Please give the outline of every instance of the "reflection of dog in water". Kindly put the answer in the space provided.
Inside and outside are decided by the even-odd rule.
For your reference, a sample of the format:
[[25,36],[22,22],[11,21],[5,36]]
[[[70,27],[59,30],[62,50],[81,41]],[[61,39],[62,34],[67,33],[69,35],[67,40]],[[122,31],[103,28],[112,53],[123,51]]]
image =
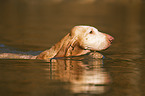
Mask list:
[[74,93],[84,93],[97,94],[101,94],[107,91],[109,87],[110,82],[111,82],[109,74],[108,74],[102,66],[103,62],[103,59],[89,59],[88,56],[83,56],[81,57],[76,57],[72,59],[74,60],[67,60],[57,59],[56,62],[50,64],[50,65],[47,69],[46,67],[47,72],[49,70],[51,74],[50,75],[50,79],[55,80],[61,80],[62,82],[66,82],[71,83],[65,88],[70,90]]
[[64,57],[73,56],[77,56],[82,55],[88,53],[92,51],[99,51],[103,50],[107,48],[111,45],[112,41],[114,38],[111,36],[107,34],[99,32],[96,28],[89,26],[75,26],[71,31],[70,33],[69,33],[57,43],[49,49],[43,52],[36,56],[28,55],[17,54],[9,53],[4,53],[0,54],[0,58],[9,58],[26,59],[35,59],[50,60],[51,58]]

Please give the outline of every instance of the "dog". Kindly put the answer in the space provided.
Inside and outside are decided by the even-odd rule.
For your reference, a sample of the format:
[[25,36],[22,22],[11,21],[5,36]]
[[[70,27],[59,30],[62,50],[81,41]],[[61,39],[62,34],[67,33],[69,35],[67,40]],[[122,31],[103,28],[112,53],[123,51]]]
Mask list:
[[[86,26],[80,25],[81,26],[76,26],[72,28],[71,32],[69,33],[57,43],[49,49],[44,51],[38,55],[36,56],[29,55],[25,55],[9,53],[4,53],[0,54],[0,58],[9,58],[32,59],[49,60],[53,58],[64,57],[74,56],[78,56],[86,54],[92,51],[99,51],[107,49],[111,44],[114,39],[113,37],[107,34],[100,32],[94,27],[90,26]],[[99,55],[101,58],[102,56],[101,54],[101,56]]]

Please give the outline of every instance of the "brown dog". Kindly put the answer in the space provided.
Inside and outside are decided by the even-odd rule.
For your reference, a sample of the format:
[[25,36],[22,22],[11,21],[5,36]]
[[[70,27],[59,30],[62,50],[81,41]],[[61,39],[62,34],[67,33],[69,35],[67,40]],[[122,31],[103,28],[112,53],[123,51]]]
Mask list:
[[76,56],[83,55],[89,52],[94,51],[99,51],[103,50],[107,48],[111,45],[112,41],[114,38],[111,36],[107,34],[99,32],[96,28],[89,26],[74,26],[76,27],[72,28],[71,32],[69,33],[57,43],[49,49],[43,52],[36,56],[29,55],[25,55],[9,53],[4,53],[0,55],[0,58],[13,58],[30,59],[35,59],[50,60],[52,58],[57,57],[61,57]]

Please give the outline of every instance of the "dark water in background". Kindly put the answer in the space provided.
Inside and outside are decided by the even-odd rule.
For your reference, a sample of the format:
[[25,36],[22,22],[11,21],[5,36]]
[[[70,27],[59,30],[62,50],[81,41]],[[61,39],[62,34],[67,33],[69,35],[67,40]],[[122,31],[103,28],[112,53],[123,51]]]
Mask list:
[[51,64],[47,62],[36,60],[12,60],[0,59],[0,96],[93,96],[144,96],[145,94],[145,69],[145,23],[145,2],[142,0],[68,0],[8,0],[0,0],[0,40],[1,46],[0,52],[10,51],[16,48],[16,51],[35,51],[44,50],[49,48],[67,34],[73,26],[82,24],[95,26],[101,31],[108,33],[115,37],[113,44],[108,50],[101,52],[104,55],[110,59],[96,60],[59,60],[55,63]]

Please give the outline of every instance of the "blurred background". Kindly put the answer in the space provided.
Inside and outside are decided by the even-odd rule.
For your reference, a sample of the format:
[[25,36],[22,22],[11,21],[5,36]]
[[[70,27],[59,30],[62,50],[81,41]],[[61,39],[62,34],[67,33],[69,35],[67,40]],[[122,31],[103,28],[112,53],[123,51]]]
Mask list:
[[31,48],[35,46],[34,50],[38,48],[40,48],[37,50],[43,50],[46,46],[46,48],[51,46],[58,41],[71,30],[71,28],[77,25],[90,25],[95,27],[102,31],[112,35],[115,36],[115,41],[116,43],[118,39],[119,40],[121,41],[119,42],[126,41],[125,45],[128,43],[134,42],[135,38],[142,40],[140,39],[142,38],[138,35],[142,36],[144,28],[144,24],[145,20],[144,17],[145,13],[144,2],[143,0],[0,0],[0,37],[0,43],[17,47],[30,50],[30,48]]
[[[23,51],[35,51],[44,50],[49,48],[57,42],[69,32],[70,32],[71,28],[77,25],[90,25],[96,27],[100,31],[107,33],[113,36],[115,39],[111,47],[105,51],[101,53],[107,57],[112,59],[104,59],[104,67],[110,75],[110,78],[112,78],[112,82],[108,91],[99,92],[99,96],[144,96],[145,94],[144,90],[145,86],[145,76],[144,78],[145,70],[144,72],[145,64],[145,4],[145,0],[0,0],[0,44],[1,52],[5,51],[5,45],[8,49],[11,47],[16,48]],[[29,63],[31,64],[26,66],[31,69],[36,70],[34,66],[31,62],[27,61],[18,61],[13,64],[19,64],[15,66],[16,69],[15,71],[10,71],[15,72],[8,75],[7,71],[9,67],[3,67],[5,63],[9,64],[13,63],[8,60],[0,60],[1,64],[0,68],[4,70],[0,71],[5,79],[0,79],[0,86],[3,82],[7,83],[0,89],[6,88],[1,92],[3,96],[16,96],[16,94],[19,96],[25,96],[24,93],[31,93],[31,86],[29,86],[30,90],[26,92],[23,90],[19,95],[14,91],[20,91],[18,87],[14,90],[11,84],[6,77],[12,75],[10,79],[16,76],[15,73],[16,70],[18,71],[17,66],[21,63]],[[47,92],[47,87],[43,87],[33,93],[39,93],[39,94],[32,94],[38,96],[46,96],[46,94],[50,96],[54,96],[54,94]],[[65,90],[58,90],[62,88],[62,84],[61,87],[58,87],[57,91],[62,92],[62,96],[74,96],[73,91],[69,93]],[[37,79],[28,79],[26,74],[24,74],[26,80],[34,82]],[[51,92],[55,92],[55,87],[51,85],[53,88],[50,90],[54,90]],[[5,93],[7,92],[15,93],[15,95]],[[42,78],[48,82],[53,82],[51,81],[47,81],[48,78]],[[39,65],[40,69],[44,67],[44,66]],[[57,85],[58,81],[52,84]],[[24,89],[29,87],[25,85]],[[33,95],[28,94],[26,96],[31,96]],[[85,96],[90,96],[90,93]],[[35,75],[33,73],[30,77]],[[35,84],[39,86],[38,82]],[[10,66],[10,69],[14,67]],[[18,81],[15,78],[14,81]],[[82,94],[79,96],[84,96]],[[39,80],[40,86],[41,84]],[[32,62],[37,63],[39,62]]]

